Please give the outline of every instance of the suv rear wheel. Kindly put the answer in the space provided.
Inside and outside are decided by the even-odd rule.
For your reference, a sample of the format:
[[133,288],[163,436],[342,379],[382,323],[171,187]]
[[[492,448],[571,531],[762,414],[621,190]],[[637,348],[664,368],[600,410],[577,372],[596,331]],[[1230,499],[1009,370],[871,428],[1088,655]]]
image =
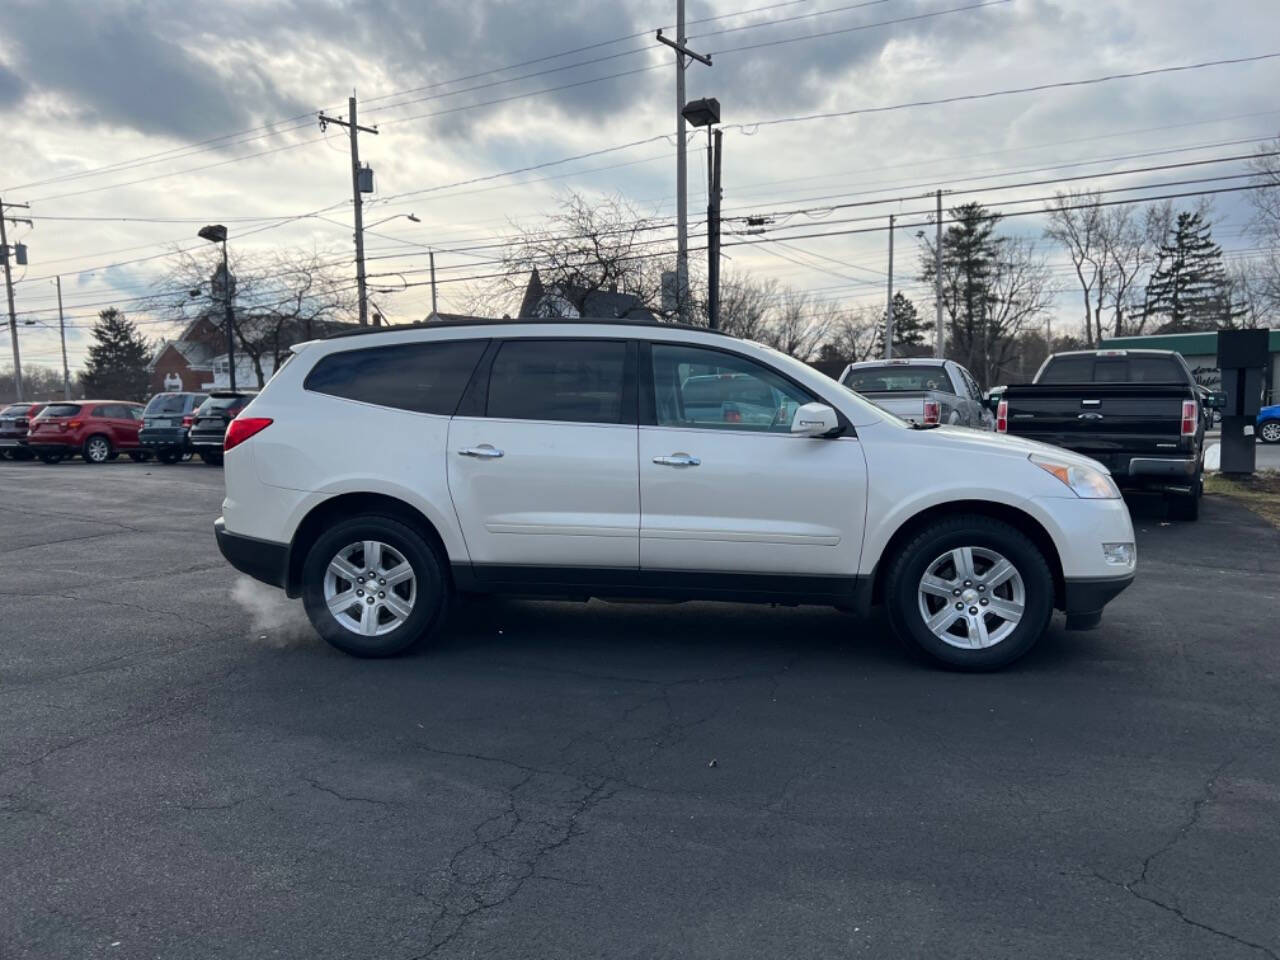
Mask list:
[[82,450],[82,457],[87,463],[96,464],[101,464],[106,462],[111,458],[112,448],[110,441],[105,435],[95,434],[85,440]]
[[325,640],[342,651],[361,657],[388,657],[401,653],[439,628],[448,613],[451,587],[439,555],[419,532],[399,520],[378,515],[362,515],[338,524],[321,535],[308,551],[303,568],[303,604],[314,627]]
[[1026,653],[1045,631],[1053,611],[1054,583],[1047,561],[1035,544],[1012,526],[992,518],[974,515],[940,519],[914,536],[891,565],[886,581],[885,600],[890,621],[900,639],[914,652],[951,669],[990,670],[1002,667]]

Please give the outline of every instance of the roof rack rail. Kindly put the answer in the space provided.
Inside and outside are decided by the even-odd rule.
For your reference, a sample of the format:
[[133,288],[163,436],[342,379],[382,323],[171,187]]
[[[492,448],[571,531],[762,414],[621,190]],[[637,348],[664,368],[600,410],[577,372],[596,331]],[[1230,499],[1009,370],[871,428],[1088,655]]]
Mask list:
[[321,339],[328,340],[350,337],[429,329],[443,329],[505,325],[541,325],[554,324],[567,325],[580,324],[585,326],[596,325],[644,327],[649,328],[657,327],[710,333],[734,339],[733,335],[723,331],[695,325],[644,319],[626,318],[492,318],[474,317],[463,320],[447,320],[361,328],[339,331]]

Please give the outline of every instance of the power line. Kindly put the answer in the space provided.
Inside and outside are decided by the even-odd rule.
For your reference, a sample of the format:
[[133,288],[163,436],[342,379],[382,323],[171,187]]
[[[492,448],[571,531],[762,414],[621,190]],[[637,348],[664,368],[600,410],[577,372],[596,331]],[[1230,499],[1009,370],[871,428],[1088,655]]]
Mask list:
[[1224,59],[1124,73],[1113,74],[1079,80],[1052,82],[1023,87],[1005,89],[976,94],[967,94],[935,99],[914,101],[891,105],[777,118],[727,125],[723,129],[757,130],[763,127],[850,116],[881,113],[913,108],[982,100],[1013,95],[1100,84],[1120,80],[1204,69],[1218,66],[1243,64],[1279,58],[1280,52],[1245,57]]

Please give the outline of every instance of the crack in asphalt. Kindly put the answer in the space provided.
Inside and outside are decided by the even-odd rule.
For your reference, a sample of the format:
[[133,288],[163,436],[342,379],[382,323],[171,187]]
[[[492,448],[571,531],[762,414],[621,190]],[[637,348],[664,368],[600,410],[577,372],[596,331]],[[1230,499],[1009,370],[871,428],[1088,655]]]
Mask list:
[[[1095,878],[1126,892],[1135,898],[1154,906],[1177,917],[1179,921],[1262,953],[1274,960],[1280,960],[1280,955],[1266,945],[1249,940],[1200,920],[1187,916],[1176,894],[1147,878],[1153,863],[1182,843],[1199,822],[1205,808],[1213,799],[1217,781],[1236,758],[1232,757],[1221,763],[1212,771],[1205,782],[1200,795],[1192,803],[1188,816],[1168,841],[1143,859],[1138,876],[1129,881],[1115,880],[1095,870],[1092,874]],[[1173,902],[1167,902],[1135,888],[1140,886],[1150,887],[1168,894]]]
[[391,807],[400,806],[396,802],[381,799],[344,794],[337,790],[320,782],[316,779],[308,777],[301,778],[315,790],[329,794],[342,801],[363,803]]

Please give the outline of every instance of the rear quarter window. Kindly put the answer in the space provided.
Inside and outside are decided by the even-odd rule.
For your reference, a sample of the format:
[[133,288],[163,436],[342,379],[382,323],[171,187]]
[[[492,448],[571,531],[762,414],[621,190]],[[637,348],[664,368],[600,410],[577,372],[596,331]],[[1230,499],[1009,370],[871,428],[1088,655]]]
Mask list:
[[78,415],[81,411],[81,405],[77,404],[55,404],[48,405],[42,412],[42,415],[50,417],[66,417]]
[[305,390],[382,406],[436,415],[453,415],[467,383],[487,344],[486,339],[400,344],[339,352],[323,357],[305,378]]

